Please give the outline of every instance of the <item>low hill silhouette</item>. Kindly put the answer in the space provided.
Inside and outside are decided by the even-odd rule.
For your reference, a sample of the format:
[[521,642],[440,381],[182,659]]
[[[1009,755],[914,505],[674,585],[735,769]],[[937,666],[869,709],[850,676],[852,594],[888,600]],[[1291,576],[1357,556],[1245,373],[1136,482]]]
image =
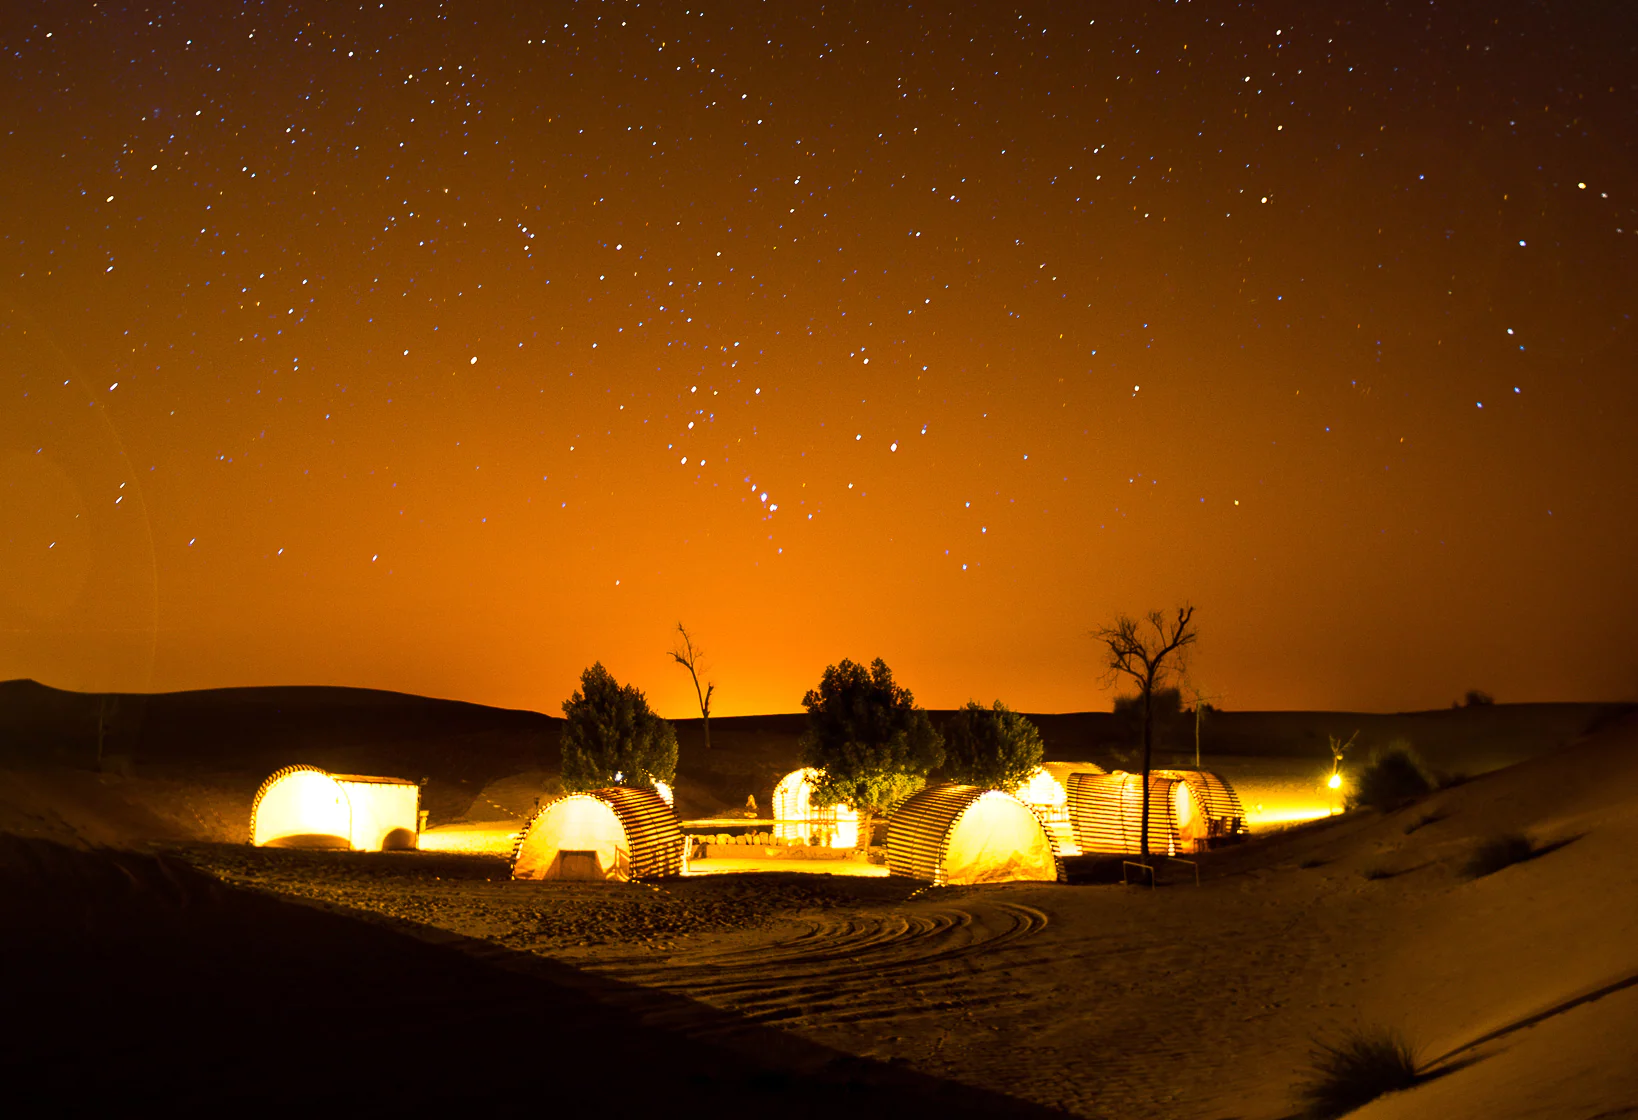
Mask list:
[[[246,798],[271,771],[298,761],[340,772],[385,774],[424,782],[423,802],[434,822],[504,816],[483,793],[489,785],[525,773],[535,793],[551,792],[559,765],[560,716],[375,690],[327,686],[251,687],[143,695],[70,693],[27,680],[0,682],[0,768],[17,770],[47,767],[159,777],[206,777]],[[1329,766],[1328,736],[1359,734],[1353,756],[1361,761],[1372,747],[1405,738],[1437,771],[1481,774],[1561,747],[1624,709],[1624,704],[1495,704],[1406,714],[1210,711],[1201,725],[1202,762],[1230,758],[1298,759]],[[678,810],[687,818],[743,808],[748,795],[765,811],[777,779],[798,766],[805,714],[714,717],[707,752],[700,719],[675,720],[680,747]],[[1091,760],[1111,768],[1139,765],[1135,728],[1108,712],[1029,715],[1040,729],[1049,760]],[[1187,718],[1162,730],[1156,761],[1170,765],[1193,764],[1195,724]],[[952,711],[931,711],[936,726],[947,722]]]

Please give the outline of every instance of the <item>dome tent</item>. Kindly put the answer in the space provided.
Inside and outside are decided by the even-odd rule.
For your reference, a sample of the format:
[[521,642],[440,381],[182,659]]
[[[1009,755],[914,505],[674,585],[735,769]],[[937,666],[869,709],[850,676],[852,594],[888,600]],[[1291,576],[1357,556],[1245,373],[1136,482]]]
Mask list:
[[1105,769],[1094,762],[1046,762],[1039,766],[1016,788],[1008,791],[1032,808],[1048,827],[1060,856],[1080,854],[1075,841],[1068,803],[1067,781],[1075,773],[1103,774]]
[[513,879],[567,879],[624,881],[679,875],[684,869],[684,842],[678,819],[663,797],[653,789],[614,787],[562,796],[543,806],[523,828],[513,855]]
[[[1243,808],[1228,781],[1204,771],[1150,770],[1149,841],[1150,852],[1177,855],[1204,850],[1220,837],[1240,835],[1245,832]],[[1076,774],[1069,779],[1069,804],[1077,846],[1086,853],[1131,854],[1141,850],[1142,776],[1134,773],[1119,772],[1105,775]]]
[[1187,809],[1180,805],[1180,814],[1187,819],[1179,821],[1184,832],[1197,834],[1194,843],[1197,851],[1228,838],[1245,836],[1248,831],[1243,806],[1236,792],[1226,778],[1208,771],[1188,769],[1151,770],[1151,774],[1183,782],[1191,792]]
[[406,779],[331,773],[312,766],[296,765],[278,770],[264,782],[253,799],[250,822],[250,842],[256,846],[347,849],[361,852],[416,848],[419,820],[419,787]]
[[889,817],[887,841],[889,874],[926,880],[936,885],[983,883],[1022,880],[1062,881],[1064,873],[1051,834],[1039,816],[1027,805],[1005,792],[948,782],[922,789],[902,802]]
[[816,839],[820,846],[835,848],[854,848],[858,839],[858,813],[849,805],[818,806],[812,803],[813,788],[821,772],[813,768],[803,768],[787,774],[774,786],[771,809],[774,820],[774,835],[780,839],[810,843]]

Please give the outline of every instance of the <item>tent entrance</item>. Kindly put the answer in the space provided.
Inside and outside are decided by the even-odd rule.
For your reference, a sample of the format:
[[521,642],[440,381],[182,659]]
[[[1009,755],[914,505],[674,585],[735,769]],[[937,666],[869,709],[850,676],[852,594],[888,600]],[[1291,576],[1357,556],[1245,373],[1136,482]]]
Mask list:
[[560,850],[559,856],[558,879],[600,881],[606,877],[602,871],[596,850]]

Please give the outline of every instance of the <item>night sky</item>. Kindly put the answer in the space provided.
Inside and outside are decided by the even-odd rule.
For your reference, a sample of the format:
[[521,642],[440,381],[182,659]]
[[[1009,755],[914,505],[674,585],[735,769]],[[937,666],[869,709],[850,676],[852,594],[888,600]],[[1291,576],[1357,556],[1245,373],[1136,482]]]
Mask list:
[[1638,38],[1623,5],[1211,3],[1004,5],[540,3],[8,3],[0,15],[0,675],[95,690],[301,683],[360,685],[553,711],[596,658],[674,717],[690,715],[693,687],[666,655],[679,619],[707,650],[720,714],[796,710],[827,662],[881,656],[928,707],[999,697],[1028,711],[1108,708],[1094,628],[1117,614],[1193,601],[1201,633],[1191,679],[1227,708],[1418,709],[1482,688],[1504,701],[1634,698],[1638,691],[1638,271]]

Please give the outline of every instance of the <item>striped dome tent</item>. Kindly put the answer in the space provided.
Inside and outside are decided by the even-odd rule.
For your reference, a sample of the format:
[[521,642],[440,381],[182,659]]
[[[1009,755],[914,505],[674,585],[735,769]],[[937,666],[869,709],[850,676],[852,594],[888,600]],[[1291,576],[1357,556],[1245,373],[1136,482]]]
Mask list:
[[[1143,817],[1143,784],[1141,775],[1118,771],[1110,774],[1073,773],[1068,780],[1069,806],[1076,842],[1082,852],[1090,854],[1130,854],[1140,852]],[[1178,801],[1192,796],[1186,783],[1151,772],[1148,825],[1149,851],[1176,856],[1187,849],[1180,827]]]
[[522,830],[513,857],[513,879],[637,880],[679,875],[685,869],[683,836],[676,815],[664,798],[653,789],[616,787],[562,796],[542,807]]
[[[1204,823],[1204,836],[1195,841],[1198,850],[1234,837],[1242,837],[1248,834],[1244,808],[1232,785],[1220,775],[1202,770],[1151,770],[1152,774],[1185,782],[1192,795],[1191,809],[1199,814]],[[1189,822],[1180,822],[1185,834],[1190,831]]]
[[1051,833],[1034,810],[1006,792],[967,785],[948,783],[924,788],[901,802],[889,818],[887,833],[888,864],[891,875],[925,880],[937,885],[1033,880],[1062,881],[1064,872]]

